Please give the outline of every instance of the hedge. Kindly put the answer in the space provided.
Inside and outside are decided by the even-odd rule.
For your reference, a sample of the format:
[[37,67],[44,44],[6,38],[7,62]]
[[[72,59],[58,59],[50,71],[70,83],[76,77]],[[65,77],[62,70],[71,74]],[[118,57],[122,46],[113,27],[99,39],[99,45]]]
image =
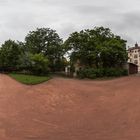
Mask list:
[[86,68],[88,69],[83,69],[77,72],[78,77],[81,78],[88,78],[92,79],[106,77],[117,77],[124,76],[128,75],[128,70],[119,68],[102,68],[98,69],[90,68]]

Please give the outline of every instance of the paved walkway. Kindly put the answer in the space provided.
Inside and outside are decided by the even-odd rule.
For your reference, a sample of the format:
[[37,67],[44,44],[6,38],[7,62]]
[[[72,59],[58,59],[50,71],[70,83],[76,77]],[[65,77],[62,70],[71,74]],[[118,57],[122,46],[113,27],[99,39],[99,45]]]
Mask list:
[[1,74],[0,77],[0,140],[139,140],[140,138],[140,77],[132,76],[133,77],[120,78],[115,80],[105,81],[83,81],[71,79],[55,78],[43,84],[35,86],[26,86],[19,83],[7,76]]

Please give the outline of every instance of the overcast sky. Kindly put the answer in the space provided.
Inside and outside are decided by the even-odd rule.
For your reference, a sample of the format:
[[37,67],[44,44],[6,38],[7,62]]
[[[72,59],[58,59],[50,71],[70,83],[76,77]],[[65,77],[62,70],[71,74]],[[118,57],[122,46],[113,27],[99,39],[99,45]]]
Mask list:
[[38,27],[49,27],[56,30],[62,38],[66,39],[70,33],[75,31],[79,31],[83,29],[92,28],[96,26],[100,26],[109,27],[113,33],[120,35],[128,41],[128,45],[134,45],[137,41],[140,45],[140,0],[0,0],[0,45],[4,41],[8,39],[18,40],[23,41],[28,32],[37,28]]

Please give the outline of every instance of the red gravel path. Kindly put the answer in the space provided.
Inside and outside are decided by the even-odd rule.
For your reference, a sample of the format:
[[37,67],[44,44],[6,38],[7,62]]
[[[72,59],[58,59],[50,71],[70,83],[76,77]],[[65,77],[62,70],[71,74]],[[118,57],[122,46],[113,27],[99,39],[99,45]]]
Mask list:
[[71,79],[55,78],[43,84],[35,86],[26,86],[19,83],[7,76],[1,74],[0,77],[0,140],[139,140],[140,138],[140,77],[135,76],[122,78],[114,80],[106,81],[83,81]]

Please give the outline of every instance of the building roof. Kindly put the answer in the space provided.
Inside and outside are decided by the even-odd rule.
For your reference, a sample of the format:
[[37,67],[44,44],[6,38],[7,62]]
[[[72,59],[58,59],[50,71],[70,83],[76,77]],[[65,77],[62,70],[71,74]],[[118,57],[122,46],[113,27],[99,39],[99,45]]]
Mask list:
[[129,48],[128,51],[135,50],[136,49],[140,50],[140,46],[136,43],[134,47]]

